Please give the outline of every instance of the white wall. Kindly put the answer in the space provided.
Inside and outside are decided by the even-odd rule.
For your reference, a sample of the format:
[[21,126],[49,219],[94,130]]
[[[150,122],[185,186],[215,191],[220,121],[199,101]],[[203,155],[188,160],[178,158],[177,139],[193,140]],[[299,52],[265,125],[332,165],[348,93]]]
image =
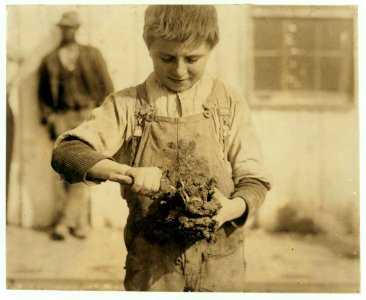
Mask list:
[[297,218],[293,221],[310,220],[314,222],[314,226],[327,232],[340,233],[358,232],[359,219],[358,166],[358,130],[357,109],[352,109],[345,111],[322,112],[297,110],[289,111],[258,111],[254,112],[256,124],[262,141],[264,154],[267,164],[273,175],[274,185],[261,212],[261,222],[264,227],[274,230],[287,225],[279,222],[278,215],[279,210],[290,207],[296,210]]

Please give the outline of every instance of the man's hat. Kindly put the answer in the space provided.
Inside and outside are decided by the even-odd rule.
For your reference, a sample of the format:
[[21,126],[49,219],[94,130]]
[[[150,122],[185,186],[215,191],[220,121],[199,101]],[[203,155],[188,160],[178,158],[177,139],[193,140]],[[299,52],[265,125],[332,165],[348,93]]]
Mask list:
[[79,17],[77,13],[73,11],[68,11],[70,12],[65,12],[62,16],[61,20],[60,21],[57,25],[59,26],[72,27],[79,27],[80,25],[79,21]]

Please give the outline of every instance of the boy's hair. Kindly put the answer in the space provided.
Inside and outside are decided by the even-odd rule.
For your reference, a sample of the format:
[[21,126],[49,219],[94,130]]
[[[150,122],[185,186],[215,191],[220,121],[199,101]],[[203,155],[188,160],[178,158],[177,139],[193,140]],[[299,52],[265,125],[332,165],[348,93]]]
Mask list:
[[143,37],[148,48],[150,48],[151,44],[155,39],[160,38],[175,42],[187,42],[193,45],[198,45],[204,42],[212,49],[215,47],[219,40],[219,29],[216,8],[211,5],[150,5],[145,12],[145,20]]

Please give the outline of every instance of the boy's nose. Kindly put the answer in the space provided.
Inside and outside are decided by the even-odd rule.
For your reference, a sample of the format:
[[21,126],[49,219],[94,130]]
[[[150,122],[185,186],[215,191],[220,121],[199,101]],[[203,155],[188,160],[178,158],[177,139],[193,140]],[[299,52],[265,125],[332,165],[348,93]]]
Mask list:
[[187,67],[185,62],[183,61],[185,60],[177,60],[175,67],[175,74],[177,77],[177,79],[184,77],[187,71]]

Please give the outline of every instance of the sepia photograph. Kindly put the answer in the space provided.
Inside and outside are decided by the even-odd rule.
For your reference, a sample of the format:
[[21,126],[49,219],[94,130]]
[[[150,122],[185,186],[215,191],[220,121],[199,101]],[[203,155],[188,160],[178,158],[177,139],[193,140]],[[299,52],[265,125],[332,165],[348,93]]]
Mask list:
[[4,112],[6,140],[4,151],[4,213],[5,293],[46,291],[54,295],[65,291],[86,292],[124,292],[119,298],[130,292],[210,292],[233,295],[307,294],[356,296],[361,294],[360,146],[359,13],[358,4],[259,4],[251,3],[97,4],[4,4],[5,16],[6,92],[1,103]]

